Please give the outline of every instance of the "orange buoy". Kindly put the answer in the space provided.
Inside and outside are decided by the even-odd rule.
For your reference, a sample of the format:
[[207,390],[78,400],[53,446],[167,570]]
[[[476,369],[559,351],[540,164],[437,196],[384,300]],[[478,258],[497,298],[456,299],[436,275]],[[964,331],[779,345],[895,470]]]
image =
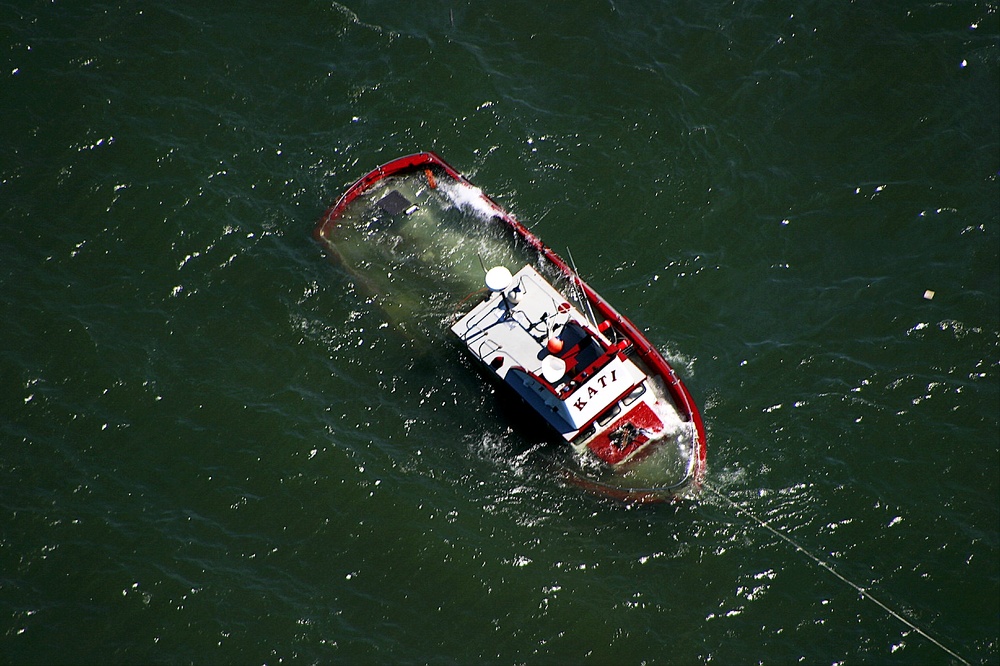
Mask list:
[[562,339],[557,337],[549,337],[547,341],[546,349],[552,354],[556,354],[562,351],[564,344]]

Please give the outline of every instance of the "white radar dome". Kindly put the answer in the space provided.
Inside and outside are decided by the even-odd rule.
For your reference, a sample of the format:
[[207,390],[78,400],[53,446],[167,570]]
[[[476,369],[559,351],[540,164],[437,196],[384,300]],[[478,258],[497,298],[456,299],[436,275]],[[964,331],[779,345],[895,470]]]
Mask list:
[[509,270],[505,267],[501,266],[491,268],[486,274],[485,281],[487,288],[494,292],[498,292],[506,290],[511,284],[513,279]]

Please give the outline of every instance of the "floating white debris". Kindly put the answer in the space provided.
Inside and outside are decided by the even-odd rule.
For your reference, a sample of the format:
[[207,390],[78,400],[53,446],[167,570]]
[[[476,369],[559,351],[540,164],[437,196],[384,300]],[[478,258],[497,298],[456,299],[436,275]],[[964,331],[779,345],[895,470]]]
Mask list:
[[932,290],[926,290],[923,294],[923,298],[927,300],[931,300],[935,297],[935,292]]

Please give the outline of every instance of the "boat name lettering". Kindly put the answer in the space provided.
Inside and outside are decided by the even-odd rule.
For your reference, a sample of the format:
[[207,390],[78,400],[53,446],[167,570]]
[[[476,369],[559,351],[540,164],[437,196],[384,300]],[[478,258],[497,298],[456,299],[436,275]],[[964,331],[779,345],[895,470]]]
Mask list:
[[[580,396],[572,405],[579,411],[583,411],[588,402],[586,401],[598,394],[600,389],[607,387],[609,383],[617,382],[616,369],[610,370],[610,381],[606,374],[598,376],[587,388],[587,400]],[[600,385],[600,388],[595,388],[595,383]]]

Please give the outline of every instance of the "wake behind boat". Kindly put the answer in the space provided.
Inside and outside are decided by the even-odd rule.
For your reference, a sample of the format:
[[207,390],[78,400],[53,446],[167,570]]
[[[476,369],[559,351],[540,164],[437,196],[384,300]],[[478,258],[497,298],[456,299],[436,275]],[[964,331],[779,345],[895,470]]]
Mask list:
[[418,328],[431,337],[448,327],[461,348],[493,379],[519,397],[525,406],[542,419],[566,455],[565,477],[578,485],[629,501],[661,501],[698,491],[707,464],[703,421],[689,392],[666,360],[636,327],[579,277],[575,270],[519,222],[434,153],[426,152],[395,159],[362,177],[321,217],[314,236],[370,295],[396,327],[412,333]]

